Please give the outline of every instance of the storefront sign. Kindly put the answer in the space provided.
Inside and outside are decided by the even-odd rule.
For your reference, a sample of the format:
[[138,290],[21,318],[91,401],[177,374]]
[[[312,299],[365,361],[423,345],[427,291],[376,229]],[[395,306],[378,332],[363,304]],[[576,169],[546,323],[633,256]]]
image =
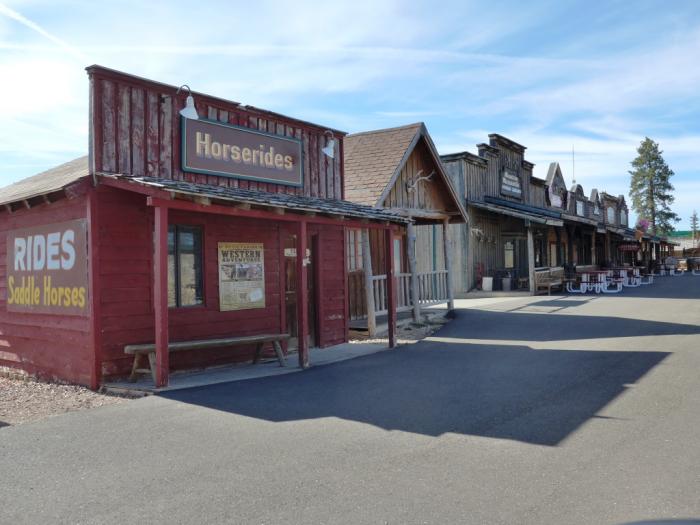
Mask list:
[[628,244],[622,244],[618,245],[618,250],[621,251],[637,251],[641,248],[639,244],[634,244],[630,243]]
[[224,311],[265,308],[264,255],[264,245],[260,243],[218,243],[219,278],[219,295],[220,311]]
[[302,149],[301,142],[295,138],[278,136],[245,128],[207,120],[195,120],[182,118],[182,170],[191,172],[254,180],[265,182],[295,186],[302,186],[303,181],[302,166]]
[[507,168],[503,170],[501,178],[501,194],[508,195],[516,197],[522,197],[522,191],[519,177],[517,173]]
[[88,297],[87,244],[85,219],[10,231],[7,235],[7,311],[18,312],[88,315]]

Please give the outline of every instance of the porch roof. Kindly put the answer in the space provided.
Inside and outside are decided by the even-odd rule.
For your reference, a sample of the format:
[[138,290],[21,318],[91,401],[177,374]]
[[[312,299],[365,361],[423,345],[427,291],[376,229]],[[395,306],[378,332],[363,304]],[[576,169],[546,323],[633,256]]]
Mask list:
[[306,213],[317,213],[329,215],[398,223],[410,223],[411,219],[386,209],[372,207],[342,200],[326,199],[288,194],[246,190],[246,189],[226,187],[153,177],[138,177],[100,173],[100,178],[114,179],[145,187],[181,195],[260,206],[279,208],[295,212]]
[[475,201],[469,201],[468,205],[495,213],[509,216],[525,220],[529,220],[535,223],[554,226],[563,226],[563,221],[552,217],[544,216],[522,210],[518,210],[505,206],[499,204]]

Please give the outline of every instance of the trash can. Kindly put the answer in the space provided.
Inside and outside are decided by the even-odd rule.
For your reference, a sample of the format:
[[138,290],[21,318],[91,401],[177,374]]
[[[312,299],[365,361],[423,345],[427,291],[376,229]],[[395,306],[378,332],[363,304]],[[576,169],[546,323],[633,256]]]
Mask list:
[[482,290],[485,291],[492,291],[493,287],[493,277],[483,277],[482,280]]
[[512,278],[510,277],[504,277],[502,280],[502,290],[505,291],[510,291],[512,288]]

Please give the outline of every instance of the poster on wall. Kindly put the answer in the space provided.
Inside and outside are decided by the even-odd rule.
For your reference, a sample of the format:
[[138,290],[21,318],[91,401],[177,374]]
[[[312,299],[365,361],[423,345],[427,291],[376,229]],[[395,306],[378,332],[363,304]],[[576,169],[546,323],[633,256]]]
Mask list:
[[219,285],[219,295],[220,311],[228,311],[261,308],[265,308],[264,257],[264,245],[260,243],[223,243],[218,243]]
[[7,235],[7,298],[6,305],[8,311],[17,312],[70,315],[89,315],[88,294],[87,241],[86,221],[81,219],[70,221],[9,231]]

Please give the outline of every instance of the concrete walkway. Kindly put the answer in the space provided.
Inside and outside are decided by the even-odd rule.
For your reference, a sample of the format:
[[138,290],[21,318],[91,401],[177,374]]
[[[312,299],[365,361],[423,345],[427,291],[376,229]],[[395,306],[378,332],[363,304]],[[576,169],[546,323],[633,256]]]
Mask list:
[[294,373],[163,393],[113,406],[58,416],[36,423],[0,429],[0,523],[110,523],[423,524],[614,525],[700,518],[700,277],[659,278],[653,286],[625,290],[622,295],[525,297],[487,303],[460,303],[455,320],[423,342]]

